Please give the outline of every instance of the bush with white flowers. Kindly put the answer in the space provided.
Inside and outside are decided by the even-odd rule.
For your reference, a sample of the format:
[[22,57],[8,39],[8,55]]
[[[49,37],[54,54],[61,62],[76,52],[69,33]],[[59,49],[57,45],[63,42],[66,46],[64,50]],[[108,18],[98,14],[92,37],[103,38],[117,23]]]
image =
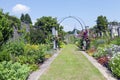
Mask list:
[[120,78],[120,52],[117,52],[111,59],[109,63],[110,68],[113,74],[118,78]]

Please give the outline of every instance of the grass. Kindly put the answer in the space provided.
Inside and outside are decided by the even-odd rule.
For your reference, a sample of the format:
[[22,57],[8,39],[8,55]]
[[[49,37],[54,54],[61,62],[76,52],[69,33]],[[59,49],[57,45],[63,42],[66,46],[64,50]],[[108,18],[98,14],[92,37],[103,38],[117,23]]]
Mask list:
[[105,79],[101,73],[90,63],[86,57],[82,55],[78,50],[77,52],[77,49],[75,45],[67,45],[61,52],[58,56],[53,62],[48,70],[43,74],[39,80],[105,80]]

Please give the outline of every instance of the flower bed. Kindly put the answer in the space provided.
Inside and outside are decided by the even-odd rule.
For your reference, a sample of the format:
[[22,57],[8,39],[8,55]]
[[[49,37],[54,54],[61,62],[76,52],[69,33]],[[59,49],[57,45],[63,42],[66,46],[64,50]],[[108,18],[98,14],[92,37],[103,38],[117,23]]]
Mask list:
[[96,51],[92,56],[102,65],[108,68],[108,70],[110,70],[115,77],[120,78],[120,46],[115,45],[111,44],[113,45],[109,45],[104,47],[98,47]]
[[[3,69],[1,70],[0,71],[0,80],[26,80],[25,78],[27,78],[30,73],[31,72],[37,69],[38,69],[39,65],[39,63],[43,63],[45,60],[45,58],[47,58],[51,56],[52,54],[48,51],[50,50],[50,46],[49,45],[41,44],[37,45],[25,43],[24,41],[20,40],[16,40],[14,41],[10,41],[3,45],[0,50],[0,69]],[[30,71],[26,72],[23,70],[25,69],[28,68],[29,70]],[[15,76],[11,77],[8,75],[14,74],[15,72]],[[22,75],[22,72],[26,74],[23,74],[24,77],[25,75],[24,79],[21,75]],[[16,66],[18,70],[15,70]],[[19,70],[21,70],[20,72],[19,74]],[[5,63],[5,65],[2,64]],[[27,65],[27,66],[24,65],[28,64]],[[10,74],[8,73],[9,71],[10,73]],[[13,66],[16,65],[15,67]],[[20,74],[20,76],[18,75]],[[8,65],[10,66],[7,66]],[[19,76],[19,79],[18,77]]]

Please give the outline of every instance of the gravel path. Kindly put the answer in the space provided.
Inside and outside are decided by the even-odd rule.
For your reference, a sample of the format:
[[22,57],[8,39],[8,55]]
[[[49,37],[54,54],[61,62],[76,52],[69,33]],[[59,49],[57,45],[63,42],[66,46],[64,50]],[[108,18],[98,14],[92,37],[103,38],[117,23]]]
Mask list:
[[83,51],[80,52],[85,56],[86,56],[86,59],[87,57],[89,61],[100,71],[107,80],[118,80],[116,79],[115,79],[107,69],[107,68],[104,67],[100,64],[92,57],[88,55],[88,54]]
[[50,58],[42,64],[39,68],[39,70],[35,71],[31,74],[30,75],[27,80],[39,80],[40,76],[48,69],[50,65],[56,57],[57,57],[61,50],[59,51],[58,51]]

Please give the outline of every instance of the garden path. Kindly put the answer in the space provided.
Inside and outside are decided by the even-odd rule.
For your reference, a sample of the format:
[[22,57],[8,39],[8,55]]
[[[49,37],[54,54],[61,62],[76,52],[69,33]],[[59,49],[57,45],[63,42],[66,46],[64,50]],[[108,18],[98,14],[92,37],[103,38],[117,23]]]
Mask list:
[[[28,79],[29,80],[39,80],[40,76],[50,67],[50,65],[53,61],[58,55],[60,52],[59,50],[58,52],[54,54],[51,58],[44,62],[44,64],[40,66],[40,69],[36,71],[31,74],[30,75]],[[118,80],[114,78],[106,68],[101,65],[92,57],[88,55],[83,51],[77,51],[80,52],[93,64],[103,75],[106,79],[107,80]]]

